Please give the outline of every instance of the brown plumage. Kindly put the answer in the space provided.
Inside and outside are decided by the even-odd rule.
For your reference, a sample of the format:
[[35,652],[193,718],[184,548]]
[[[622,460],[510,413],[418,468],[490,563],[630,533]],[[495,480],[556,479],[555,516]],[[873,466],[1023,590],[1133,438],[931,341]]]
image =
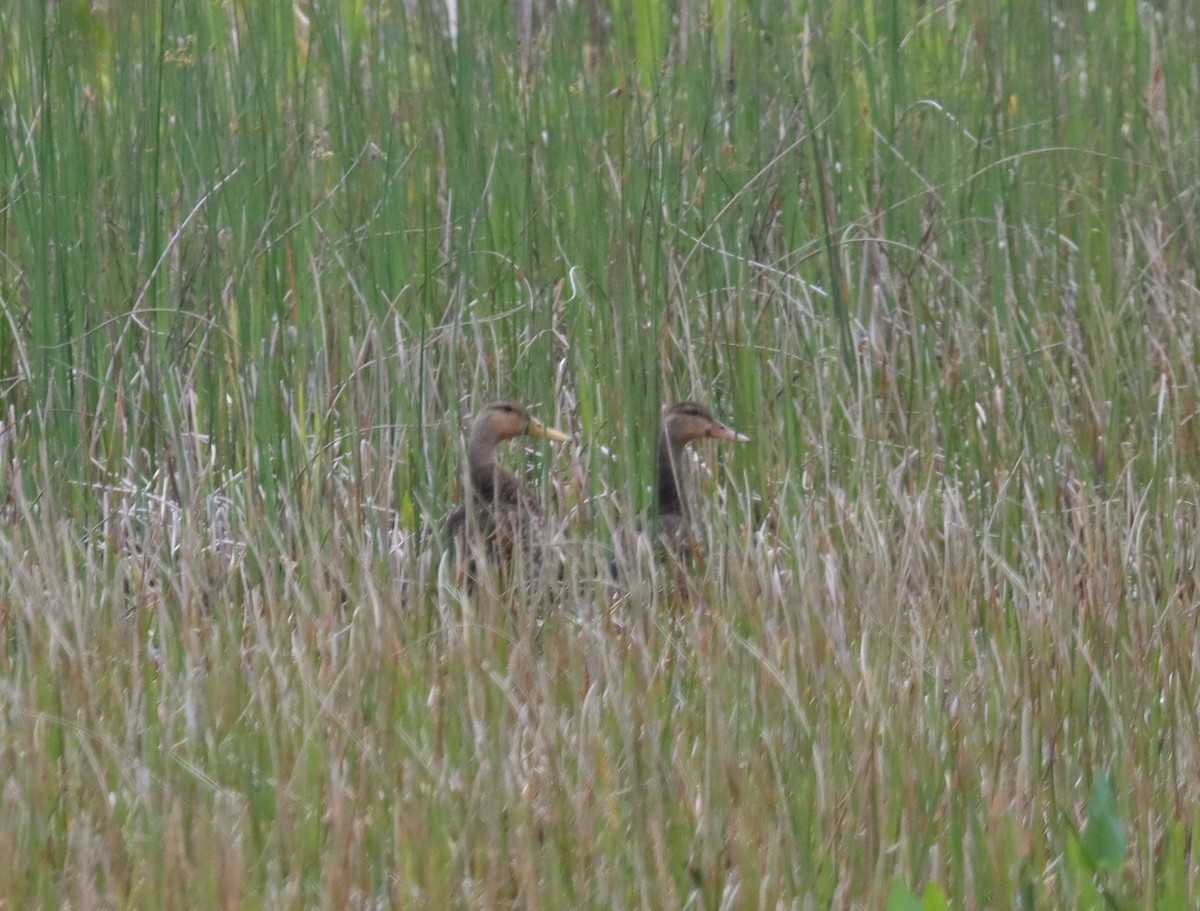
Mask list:
[[478,534],[488,559],[495,565],[504,569],[511,563],[515,551],[525,553],[535,552],[544,535],[540,505],[515,476],[499,467],[497,449],[503,441],[522,435],[562,442],[570,439],[562,431],[547,427],[529,415],[523,406],[510,400],[497,400],[486,404],[474,419],[468,442],[468,465],[469,489],[466,503],[455,508],[446,519],[446,531],[464,556],[469,553],[468,534]]
[[750,439],[718,421],[705,406],[694,402],[680,402],[664,409],[657,446],[657,478],[656,511],[657,526],[660,542],[669,555],[686,561],[697,548],[683,484],[683,452],[691,442],[702,439],[745,442]]

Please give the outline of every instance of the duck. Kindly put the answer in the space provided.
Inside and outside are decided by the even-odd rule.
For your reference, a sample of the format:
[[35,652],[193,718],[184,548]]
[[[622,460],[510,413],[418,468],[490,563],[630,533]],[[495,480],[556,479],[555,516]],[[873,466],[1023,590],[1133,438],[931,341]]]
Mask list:
[[468,441],[467,456],[469,488],[467,501],[451,511],[445,522],[446,536],[456,543],[460,554],[469,553],[468,536],[477,533],[484,546],[484,554],[493,565],[504,570],[510,567],[517,553],[532,554],[537,561],[537,550],[544,541],[544,526],[540,504],[515,475],[499,467],[498,448],[503,442],[519,436],[547,439],[556,442],[567,442],[571,439],[566,433],[546,425],[530,415],[525,407],[513,400],[499,399],[488,402],[474,417]]
[[659,547],[667,556],[686,563],[698,549],[684,488],[684,454],[687,447],[697,440],[710,439],[733,442],[749,442],[750,438],[719,421],[706,406],[692,400],[669,405],[663,411],[656,450],[657,471],[655,515]]

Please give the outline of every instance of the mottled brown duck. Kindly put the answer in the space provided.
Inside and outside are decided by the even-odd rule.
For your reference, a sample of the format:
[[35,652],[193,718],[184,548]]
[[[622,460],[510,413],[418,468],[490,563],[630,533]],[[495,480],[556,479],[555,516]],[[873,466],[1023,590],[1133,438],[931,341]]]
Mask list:
[[454,509],[446,519],[446,532],[463,557],[470,553],[469,538],[481,542],[487,559],[496,567],[507,571],[516,554],[532,554],[535,560],[539,559],[537,552],[545,541],[541,505],[513,474],[499,467],[498,446],[505,441],[522,435],[562,442],[570,439],[564,432],[548,427],[529,415],[523,406],[510,400],[497,400],[487,403],[474,419],[468,442],[468,473],[469,487],[467,502]]
[[661,545],[668,555],[688,561],[698,547],[684,489],[684,454],[687,446],[696,440],[709,439],[726,441],[747,442],[749,438],[718,421],[706,407],[694,402],[680,402],[664,409],[657,446],[657,473],[656,510],[657,530]]

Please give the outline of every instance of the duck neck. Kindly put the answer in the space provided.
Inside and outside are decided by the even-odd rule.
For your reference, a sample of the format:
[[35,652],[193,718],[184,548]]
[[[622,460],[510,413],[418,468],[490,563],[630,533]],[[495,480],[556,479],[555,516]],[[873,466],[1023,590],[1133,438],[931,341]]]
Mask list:
[[665,432],[660,434],[657,446],[657,507],[659,515],[668,514],[686,514],[686,505],[681,483],[681,465],[683,448],[672,445]]
[[499,442],[494,433],[489,432],[484,426],[473,430],[468,449],[468,464],[470,480],[474,492],[483,500],[490,502],[494,497],[498,471],[497,447]]

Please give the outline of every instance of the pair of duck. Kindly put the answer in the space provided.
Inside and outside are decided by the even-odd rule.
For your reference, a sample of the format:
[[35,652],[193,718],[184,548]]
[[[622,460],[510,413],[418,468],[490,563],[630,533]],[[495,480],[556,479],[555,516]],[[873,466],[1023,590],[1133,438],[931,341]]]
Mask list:
[[[526,550],[542,537],[540,505],[514,475],[499,467],[497,449],[502,442],[523,435],[565,443],[570,439],[564,432],[544,426],[515,401],[501,400],[488,403],[474,419],[468,442],[468,474],[471,487],[467,503],[456,508],[446,520],[449,538],[463,543],[469,527],[478,530],[485,543],[488,559],[503,565],[512,559],[514,550]],[[692,442],[703,439],[745,442],[750,439],[717,420],[705,406],[691,401],[670,405],[663,413],[657,448],[656,520],[661,543],[669,553],[682,556],[691,549],[693,539],[681,477],[684,450]]]

